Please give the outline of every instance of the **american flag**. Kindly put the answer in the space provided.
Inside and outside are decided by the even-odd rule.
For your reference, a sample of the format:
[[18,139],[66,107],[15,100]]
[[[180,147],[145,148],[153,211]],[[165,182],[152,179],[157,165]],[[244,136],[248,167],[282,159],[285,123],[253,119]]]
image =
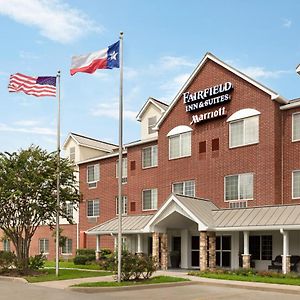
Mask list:
[[10,81],[8,87],[9,92],[24,92],[25,94],[32,95],[37,97],[48,96],[56,96],[56,78],[57,77],[53,76],[31,77],[20,73],[15,73],[17,74],[10,75]]

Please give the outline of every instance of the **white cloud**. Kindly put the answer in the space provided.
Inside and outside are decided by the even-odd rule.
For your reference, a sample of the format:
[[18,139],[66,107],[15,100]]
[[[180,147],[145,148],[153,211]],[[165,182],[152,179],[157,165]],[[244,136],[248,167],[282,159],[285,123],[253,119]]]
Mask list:
[[83,12],[72,8],[61,0],[8,0],[0,0],[0,14],[5,15],[15,20],[16,22],[38,28],[41,35],[51,40],[63,43],[69,43],[92,31],[102,31],[103,28],[94,24]]
[[250,67],[252,66],[245,68],[240,68],[240,71],[244,73],[253,78],[267,78],[265,79],[274,78],[278,78],[283,75],[291,73],[293,71],[285,70],[277,70],[271,71],[267,70],[263,67]]
[[30,60],[36,60],[40,58],[40,57],[32,53],[24,51],[20,51],[19,55],[21,59]]
[[283,27],[290,28],[292,24],[292,21],[288,19],[283,19]]
[[[91,112],[91,115],[95,116],[99,116],[112,118],[117,119],[119,118],[119,106],[117,101],[113,101],[109,103],[101,103],[96,106]],[[124,119],[129,119],[127,120],[135,121],[136,119],[137,112],[132,110],[124,109],[123,111],[123,115]]]
[[28,127],[36,126],[40,123],[38,121],[30,120],[20,120],[15,122],[14,121],[14,125],[21,126],[26,126],[24,127],[30,126]]
[[160,58],[160,68],[167,69],[173,69],[177,67],[192,67],[196,65],[185,57],[168,56],[164,56]]
[[188,73],[184,73],[179,75],[178,75],[172,79],[166,82],[159,87],[163,90],[170,91],[179,91],[187,80],[189,78],[190,74]]
[[24,126],[26,127],[18,127],[10,126],[6,124],[2,123],[0,123],[0,131],[7,132],[15,132],[26,133],[44,135],[56,135],[56,131],[54,129],[45,127],[39,127],[35,126],[31,127]]

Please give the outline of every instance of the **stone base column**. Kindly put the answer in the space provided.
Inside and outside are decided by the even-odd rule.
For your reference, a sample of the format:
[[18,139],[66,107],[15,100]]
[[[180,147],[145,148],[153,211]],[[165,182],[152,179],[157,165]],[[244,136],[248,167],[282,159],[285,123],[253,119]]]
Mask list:
[[200,271],[203,271],[207,269],[207,232],[205,231],[201,231],[200,234],[200,249],[199,253],[200,257]]
[[163,233],[161,239],[161,269],[163,270],[167,270],[168,268],[168,242],[167,233]]
[[152,255],[153,259],[155,259],[157,263],[158,266],[160,262],[159,261],[159,233],[157,232],[153,232],[152,235]]
[[249,254],[242,254],[243,266],[242,265],[243,269],[250,269],[250,259],[251,255]]
[[216,266],[216,233],[214,232],[210,232],[208,233],[209,241],[209,246],[208,244],[209,252],[209,269],[214,270],[215,270]]

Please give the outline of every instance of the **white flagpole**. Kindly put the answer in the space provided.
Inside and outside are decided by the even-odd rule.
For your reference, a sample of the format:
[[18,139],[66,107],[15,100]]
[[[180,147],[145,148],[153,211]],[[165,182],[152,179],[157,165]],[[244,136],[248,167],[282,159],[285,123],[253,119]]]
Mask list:
[[60,197],[60,71],[58,71],[57,74],[57,91],[58,101],[57,122],[57,201],[56,222],[56,276],[60,275],[59,274],[59,243],[60,235],[59,228],[60,230],[59,221],[59,217]]
[[118,282],[121,282],[121,270],[122,248],[122,170],[123,162],[122,158],[123,142],[123,32],[120,32],[120,47],[119,51],[120,51],[119,55],[120,63],[120,87],[119,110],[119,153],[118,176],[118,249],[118,271],[117,278]]

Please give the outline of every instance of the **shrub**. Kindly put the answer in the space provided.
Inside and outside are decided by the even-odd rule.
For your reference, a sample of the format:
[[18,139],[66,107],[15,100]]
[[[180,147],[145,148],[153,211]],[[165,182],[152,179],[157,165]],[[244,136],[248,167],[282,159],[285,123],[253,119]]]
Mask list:
[[85,255],[77,255],[73,260],[74,264],[77,265],[85,265],[88,260],[88,257]]
[[95,257],[95,249],[87,249],[83,248],[85,249],[77,249],[76,251],[76,255],[94,255]]
[[[121,266],[121,281],[137,280],[142,278],[147,279],[145,278],[150,278],[153,273],[157,268],[157,262],[152,257],[136,255],[126,251],[123,251],[122,255]],[[117,254],[113,254],[108,260],[109,269],[117,274],[118,265]]]
[[38,254],[40,255],[35,255],[34,257],[30,257],[29,260],[29,269],[33,270],[37,270],[44,267],[45,261],[46,261],[46,257],[42,254]]
[[102,248],[100,251],[100,255],[99,259],[104,259],[108,258],[112,255],[112,251],[110,249],[106,248]]
[[0,269],[4,270],[8,270],[9,268],[17,266],[16,265],[16,255],[12,252],[4,251],[0,251]]

